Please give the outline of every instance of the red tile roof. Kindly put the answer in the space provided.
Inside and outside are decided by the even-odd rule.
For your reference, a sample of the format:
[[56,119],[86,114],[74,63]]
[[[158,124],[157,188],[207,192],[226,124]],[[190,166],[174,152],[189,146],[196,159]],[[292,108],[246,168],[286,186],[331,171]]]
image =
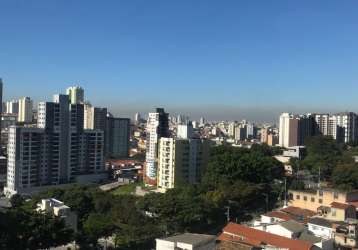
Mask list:
[[281,248],[287,248],[290,250],[311,250],[313,244],[305,241],[299,240],[295,240],[288,238],[269,233],[251,228],[241,225],[233,223],[229,223],[223,230],[223,232],[218,239],[224,241],[236,241],[248,243],[252,245],[252,246],[269,245]]
[[343,203],[335,202],[333,202],[330,204],[332,208],[343,209],[345,210],[346,209],[352,206],[352,205],[347,204]]
[[310,217],[311,217],[318,214],[310,210],[306,209],[304,209],[296,207],[290,206],[291,207],[287,207],[280,210],[282,211],[291,214],[299,216]]
[[292,216],[284,212],[278,211],[273,211],[269,212],[263,215],[265,216],[273,218],[276,218],[286,221],[295,219],[294,216]]

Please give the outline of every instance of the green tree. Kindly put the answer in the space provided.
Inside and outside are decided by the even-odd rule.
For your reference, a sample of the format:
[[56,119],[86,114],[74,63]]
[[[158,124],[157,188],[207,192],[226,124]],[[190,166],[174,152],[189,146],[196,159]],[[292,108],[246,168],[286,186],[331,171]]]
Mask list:
[[98,239],[103,238],[101,237],[106,238],[112,235],[114,232],[115,227],[110,217],[105,215],[95,213],[91,213],[88,217],[83,224],[83,231],[88,240],[88,242],[92,244],[94,246],[98,245],[97,244]]
[[341,164],[336,167],[333,171],[332,176],[332,181],[336,187],[342,189],[347,190],[358,189],[358,164],[352,163],[350,164]]

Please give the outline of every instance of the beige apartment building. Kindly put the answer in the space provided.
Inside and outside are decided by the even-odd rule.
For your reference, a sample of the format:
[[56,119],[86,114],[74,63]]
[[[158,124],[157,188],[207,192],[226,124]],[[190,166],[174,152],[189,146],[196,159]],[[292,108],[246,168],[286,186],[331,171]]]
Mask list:
[[157,186],[160,191],[164,192],[168,189],[176,187],[179,183],[196,183],[200,181],[203,171],[206,167],[208,162],[210,143],[208,140],[200,139],[189,139],[167,138],[161,138],[159,144],[159,154],[158,171]]
[[303,191],[289,190],[289,206],[300,207],[298,208],[307,209],[316,212],[321,216],[329,220],[342,221],[348,218],[355,218],[355,207],[348,204],[350,202],[358,200],[358,191],[347,192],[331,189],[318,189],[316,190],[305,190]]

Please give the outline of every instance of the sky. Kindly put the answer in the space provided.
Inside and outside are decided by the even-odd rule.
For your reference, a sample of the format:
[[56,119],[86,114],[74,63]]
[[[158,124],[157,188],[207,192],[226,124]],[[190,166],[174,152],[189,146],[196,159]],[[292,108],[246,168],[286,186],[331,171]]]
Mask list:
[[79,85],[85,88],[86,99],[96,106],[106,106],[114,114],[123,117],[132,117],[135,112],[146,113],[156,107],[164,107],[168,112],[186,114],[195,119],[203,116],[210,120],[229,120],[250,119],[258,121],[276,121],[280,112],[317,112],[358,111],[358,0],[302,0],[298,1],[276,0],[134,0],[0,0],[0,76],[4,82],[4,100],[28,95],[36,101],[51,100],[52,94],[64,92],[67,86]]

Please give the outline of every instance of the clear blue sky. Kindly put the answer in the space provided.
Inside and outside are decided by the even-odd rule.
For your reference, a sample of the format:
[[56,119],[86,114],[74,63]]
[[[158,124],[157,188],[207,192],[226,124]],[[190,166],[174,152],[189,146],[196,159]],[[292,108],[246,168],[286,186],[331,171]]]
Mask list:
[[281,111],[319,111],[358,110],[358,0],[302,0],[298,1],[252,0],[215,0],[161,0],[115,0],[111,1],[69,0],[0,0],[0,75],[5,83],[5,99],[22,96],[30,96],[37,101],[50,99],[52,94],[62,91],[69,85],[78,84],[85,88],[87,98],[96,105],[109,106],[113,112],[122,116],[128,116],[137,111],[146,112],[156,106],[163,106],[171,112],[181,112],[197,117],[203,115],[212,119],[233,119],[246,118],[267,120]]

